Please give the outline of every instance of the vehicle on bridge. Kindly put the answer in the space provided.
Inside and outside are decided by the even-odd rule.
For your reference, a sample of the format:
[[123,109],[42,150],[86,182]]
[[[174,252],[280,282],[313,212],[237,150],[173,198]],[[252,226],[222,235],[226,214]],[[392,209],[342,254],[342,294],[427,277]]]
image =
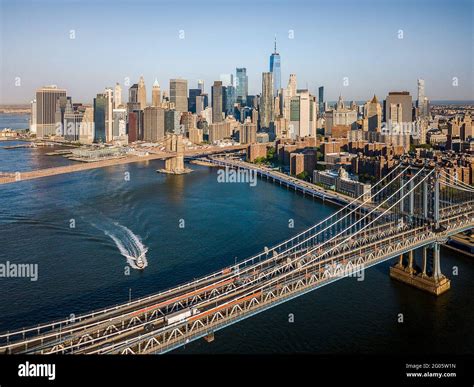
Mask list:
[[176,322],[181,322],[185,320],[189,317],[196,315],[200,313],[200,310],[196,308],[187,308],[187,309],[176,312],[171,314],[167,316],[165,316],[165,321],[168,325],[172,324]]

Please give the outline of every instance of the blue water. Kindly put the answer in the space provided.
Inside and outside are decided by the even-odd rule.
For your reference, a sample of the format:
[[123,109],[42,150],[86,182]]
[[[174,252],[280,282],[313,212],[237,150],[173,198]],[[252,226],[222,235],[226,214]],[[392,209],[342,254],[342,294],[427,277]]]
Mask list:
[[9,128],[17,130],[18,129],[29,129],[29,122],[30,114],[0,114],[0,130],[2,130],[5,128]]
[[22,148],[6,149],[9,147],[19,145],[29,145],[30,142],[13,140],[6,141],[0,141],[0,172],[21,172],[56,167],[76,163],[62,156],[48,156],[45,154],[64,148],[57,146],[39,146],[36,148]]
[[[166,176],[155,173],[163,162],[153,161],[106,168],[0,186],[0,262],[35,263],[39,265],[39,280],[0,278],[0,331],[43,322],[127,301],[131,290],[133,298],[149,294],[208,273],[255,253],[313,224],[336,209],[260,179],[255,188],[245,184],[218,183],[215,169],[192,165],[194,172],[184,176]],[[347,278],[218,332],[213,343],[198,341],[176,351],[180,353],[284,353],[303,352],[326,353],[472,353],[474,349],[474,306],[472,287],[474,280],[474,263],[472,259],[442,250],[442,269],[452,280],[452,290],[438,298],[393,281],[388,276],[389,261],[368,270],[364,281]],[[38,159],[33,148],[20,152],[0,150],[0,165],[13,165],[19,169],[32,167],[32,159]],[[120,252],[146,249],[147,268],[142,272],[132,269],[127,276],[127,258]],[[44,156],[38,158],[48,164],[62,158]],[[404,313],[404,324],[397,323],[398,313]],[[453,266],[458,266],[459,276],[452,275]],[[295,221],[295,229],[288,228],[290,218]],[[294,314],[294,323],[289,323],[289,314]],[[110,235],[114,235],[122,242],[118,244]],[[130,181],[125,180],[126,172],[130,173]],[[71,220],[75,220],[75,228],[70,228]],[[184,228],[178,227],[184,220]]]

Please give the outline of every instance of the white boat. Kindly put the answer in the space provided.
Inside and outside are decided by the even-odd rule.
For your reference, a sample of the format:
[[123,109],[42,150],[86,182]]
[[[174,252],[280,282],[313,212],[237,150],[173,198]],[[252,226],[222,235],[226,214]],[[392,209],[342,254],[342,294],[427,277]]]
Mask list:
[[143,257],[145,254],[145,252],[143,253],[135,259],[136,264],[139,269],[143,269],[145,265],[143,258]]
[[126,255],[127,258],[134,261],[138,269],[144,269],[145,265],[143,258],[146,253],[146,251],[145,251],[137,257]]

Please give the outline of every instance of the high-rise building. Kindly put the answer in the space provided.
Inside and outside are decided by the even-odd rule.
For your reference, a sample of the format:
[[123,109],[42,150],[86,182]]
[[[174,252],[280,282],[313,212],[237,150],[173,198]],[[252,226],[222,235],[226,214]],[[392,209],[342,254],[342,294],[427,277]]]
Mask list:
[[129,89],[129,97],[128,102],[131,103],[139,103],[138,98],[138,84],[133,84]]
[[188,91],[187,80],[179,79],[170,79],[170,102],[174,103],[176,111],[181,112],[186,112],[188,108]]
[[[385,122],[387,123],[391,120],[392,122],[407,123],[412,123],[412,98],[409,92],[405,91],[400,92],[390,92],[386,98],[385,105]],[[396,119],[391,116],[391,111],[397,114]],[[392,105],[402,105],[398,108],[393,108]],[[399,113],[402,116],[398,116]]]
[[374,94],[373,98],[365,104],[364,114],[363,129],[366,131],[375,132],[373,131],[381,132],[382,114],[382,108],[380,104],[377,99],[376,95]]
[[188,111],[194,113],[196,113],[196,98],[202,94],[201,89],[199,88],[195,89],[189,89],[188,107]]
[[79,141],[84,144],[91,144],[94,140],[95,127],[94,122],[94,113],[93,106],[83,106],[84,110],[82,120],[80,126],[79,137]]
[[429,115],[429,101],[427,97],[425,95],[425,81],[422,79],[418,79],[418,94],[416,103],[417,111],[417,116],[424,117],[428,117]]
[[69,141],[79,141],[80,137],[80,127],[83,117],[83,112],[74,109],[71,98],[67,98],[63,121],[64,123],[64,130],[63,134],[65,139]]
[[203,110],[207,107],[207,95],[199,95],[194,98],[196,99],[195,112],[196,114],[200,115]]
[[36,91],[36,121],[37,137],[42,138],[56,134],[57,125],[56,118],[56,108],[57,102],[60,97],[66,97],[66,89],[59,89],[56,85],[42,87]]
[[317,106],[315,97],[310,94],[308,90],[304,89],[302,90],[298,90],[296,96],[291,97],[290,104],[290,113],[289,126],[292,137],[297,136],[304,137],[316,135],[316,116]]
[[291,98],[292,98],[296,96],[297,87],[296,74],[290,74],[289,81],[287,87],[284,91],[283,102],[283,117],[287,119],[288,120],[290,120],[290,114]]
[[326,111],[324,116],[325,120],[325,129],[324,134],[327,136],[332,135],[333,128],[341,126],[347,128],[347,131],[357,129],[357,116],[358,114],[356,110],[346,108],[343,100],[341,95],[339,98],[335,108],[331,110]]
[[165,113],[164,109],[160,107],[151,106],[144,109],[144,141],[155,142],[161,141],[164,137],[165,129]]
[[418,96],[417,94],[418,99],[418,103],[423,102],[425,97],[425,82],[423,79],[419,79],[417,80],[418,92]]
[[324,113],[324,87],[322,86],[320,86],[318,90],[318,111],[320,116],[322,116]]
[[272,72],[262,72],[262,92],[260,106],[260,128],[265,129],[269,129],[272,121],[273,121],[273,105],[274,101],[273,94],[273,76]]
[[281,86],[281,59],[276,47],[276,38],[275,36],[274,48],[274,52],[271,54],[270,59],[270,71],[273,75],[273,95],[276,96]]
[[182,133],[180,123],[181,112],[174,110],[165,110],[165,129],[166,133],[180,134]]
[[114,104],[113,99],[113,89],[111,88],[106,88],[104,93],[107,99],[106,102],[106,114],[105,118],[106,132],[106,141],[108,142],[113,140],[113,108]]
[[72,106],[71,97],[61,96],[60,96],[57,101],[56,106],[55,119],[57,126],[55,131],[55,135],[64,136],[64,116],[66,109],[66,108],[68,101],[71,102],[71,106]]
[[222,121],[223,103],[223,92],[222,81],[215,81],[211,89],[212,99],[212,123],[218,123]]
[[246,73],[246,68],[236,68],[236,100],[242,104],[246,104],[246,100],[248,95],[248,77]]
[[134,110],[128,113],[128,143],[134,142],[139,140],[143,140],[144,115],[142,110],[138,109],[139,110]]
[[137,97],[140,104],[141,109],[143,110],[147,105],[146,91],[145,82],[143,76],[141,76],[139,80],[138,87]]
[[236,103],[235,88],[234,86],[225,86],[227,87],[223,87],[223,112],[224,110],[226,116],[229,115],[234,115],[234,104]]
[[113,117],[112,140],[123,140],[126,135],[127,110],[122,108],[118,108],[120,109],[113,109]]
[[114,109],[115,109],[119,108],[122,104],[122,89],[120,84],[118,83],[117,82],[114,88],[114,92],[113,96],[114,102]]
[[130,143],[135,142],[138,140],[138,116],[137,118],[138,113],[137,111],[133,111],[128,114],[128,140]]
[[161,95],[160,86],[156,78],[155,80],[152,87],[152,106],[159,107],[161,107]]
[[256,123],[252,123],[250,118],[247,118],[243,124],[241,125],[239,135],[239,142],[242,144],[251,144],[256,143],[257,127]]
[[31,108],[31,114],[30,118],[29,127],[30,133],[35,134],[37,133],[37,124],[36,126],[37,120],[37,103],[35,98],[34,100],[32,100],[30,104]]
[[201,94],[204,94],[204,81],[202,80],[198,80],[198,89],[202,90],[201,91]]
[[220,79],[222,82],[223,87],[232,86],[234,85],[234,81],[233,74],[221,74],[220,77]]
[[105,93],[99,93],[94,100],[94,142],[99,143],[106,143],[106,117],[107,101],[107,97]]

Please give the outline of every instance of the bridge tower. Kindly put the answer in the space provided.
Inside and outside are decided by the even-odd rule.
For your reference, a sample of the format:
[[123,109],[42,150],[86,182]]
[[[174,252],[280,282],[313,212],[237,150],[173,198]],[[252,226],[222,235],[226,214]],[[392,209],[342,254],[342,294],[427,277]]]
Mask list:
[[[450,280],[442,274],[440,262],[440,245],[447,242],[447,238],[444,236],[443,229],[440,225],[440,170],[435,170],[432,176],[425,178],[419,185],[418,189],[414,189],[414,181],[412,180],[406,189],[409,193],[406,199],[400,201],[400,210],[403,215],[403,220],[411,224],[415,227],[414,232],[430,232],[435,234],[435,241],[428,245],[421,247],[422,259],[422,265],[417,267],[415,256],[415,249],[410,250],[400,256],[397,263],[390,268],[390,277],[404,283],[438,296],[450,289]],[[407,181],[407,176],[401,176],[400,186]],[[409,170],[409,174],[415,171]]]
[[175,155],[165,160],[165,168],[157,171],[161,173],[172,174],[184,174],[192,172],[192,170],[188,168],[185,168],[184,161],[184,149],[183,136],[181,135],[171,134],[173,135],[168,135],[165,139],[165,148],[167,152],[174,153]]

